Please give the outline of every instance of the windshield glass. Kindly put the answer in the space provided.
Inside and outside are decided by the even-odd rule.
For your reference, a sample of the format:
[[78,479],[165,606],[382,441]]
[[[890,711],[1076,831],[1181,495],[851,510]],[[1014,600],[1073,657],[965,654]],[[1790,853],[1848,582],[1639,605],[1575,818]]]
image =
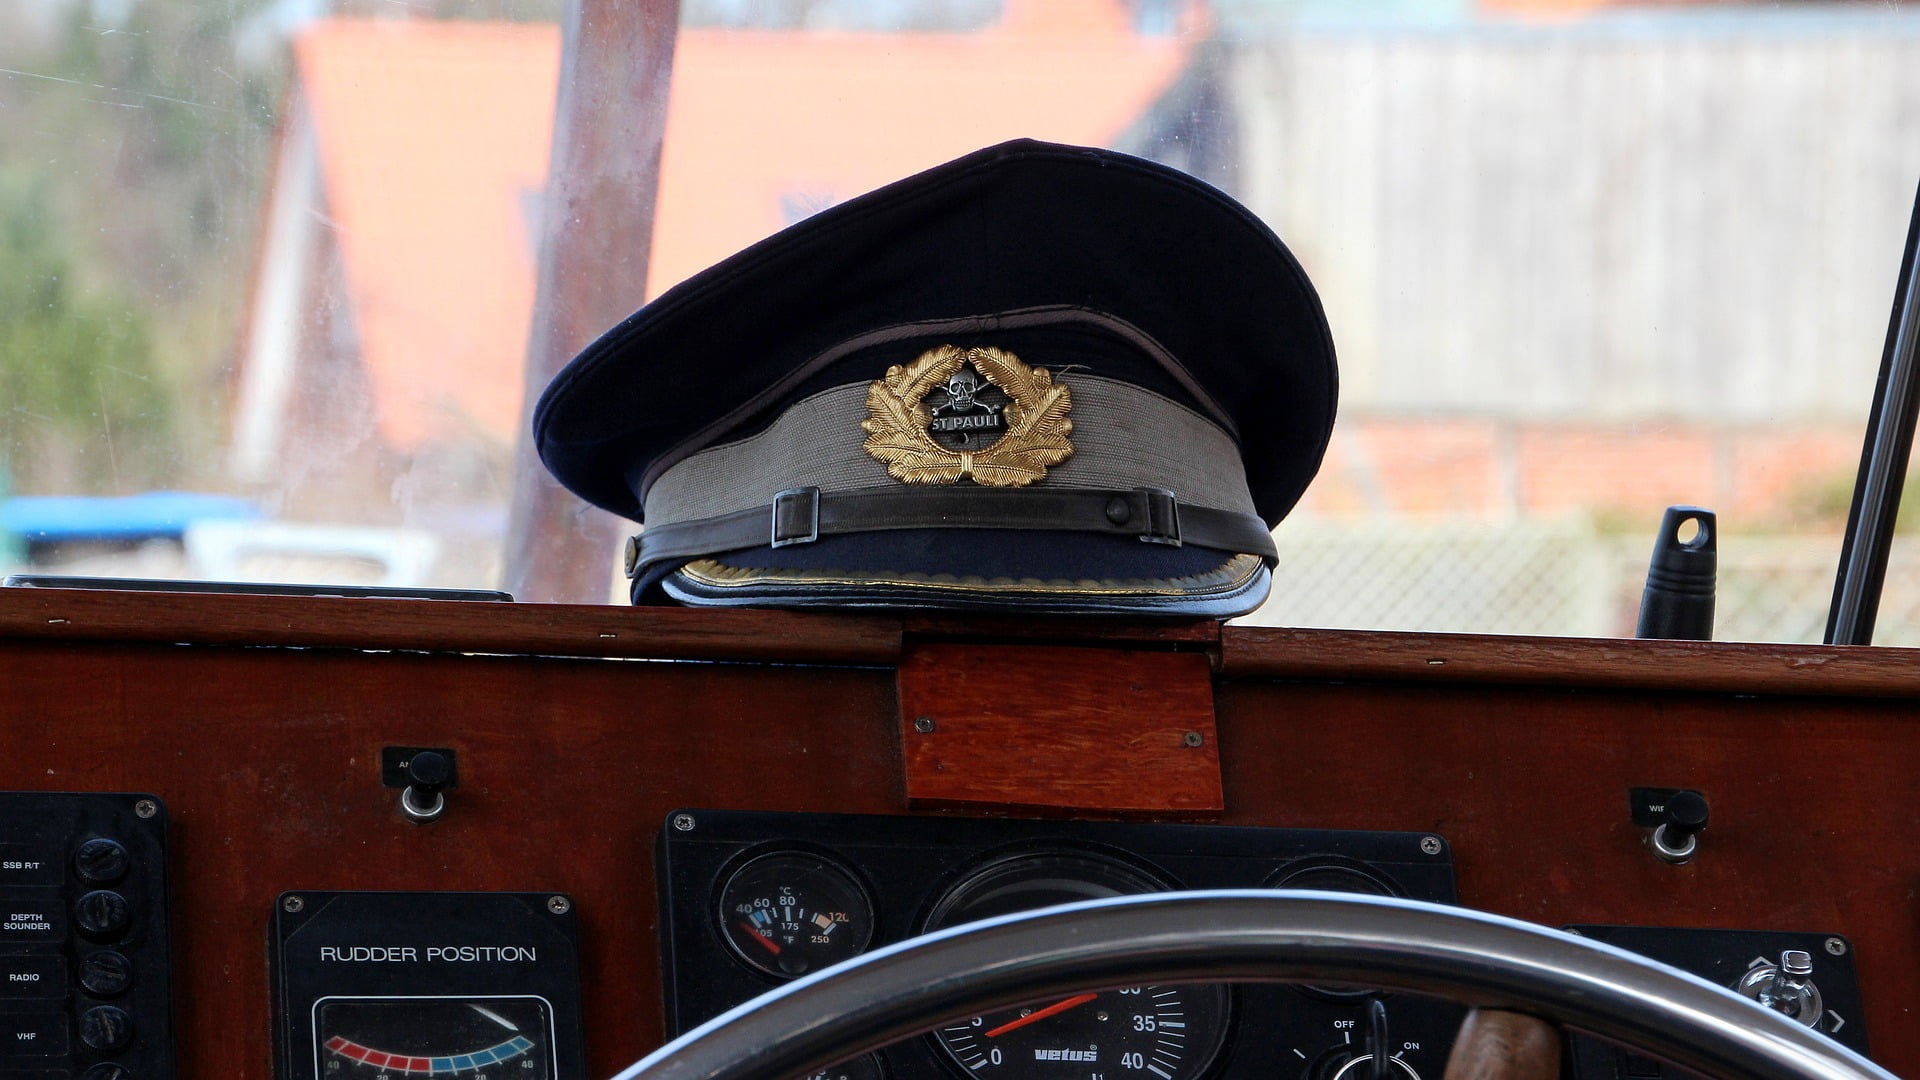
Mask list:
[[[349,0],[23,0],[0,4],[0,555],[5,572],[495,588],[508,580],[530,359],[570,350],[672,284],[747,244],[861,192],[996,141],[1023,136],[1117,148],[1189,170],[1242,200],[1286,240],[1321,292],[1341,362],[1340,419],[1318,479],[1275,537],[1281,553],[1271,600],[1245,621],[1284,625],[1609,636],[1631,634],[1662,511],[1691,504],[1717,513],[1719,639],[1819,641],[1920,164],[1920,16],[1907,5],[1613,4],[1575,0],[684,0],[674,41],[643,19],[576,19],[562,0],[393,3]],[[633,110],[628,136],[661,133],[656,207],[608,232],[651,238],[613,263],[551,266],[607,281],[591,319],[542,302],[541,252],[557,205],[599,212],[655,181],[645,144],[586,158],[634,165],[556,197],[555,118],[594,114],[563,86],[568,51],[598,44],[670,77],[664,114]],[[1920,643],[1920,576],[1896,546],[1876,641]],[[547,558],[583,559],[602,599],[624,598],[613,549],[589,544]]]

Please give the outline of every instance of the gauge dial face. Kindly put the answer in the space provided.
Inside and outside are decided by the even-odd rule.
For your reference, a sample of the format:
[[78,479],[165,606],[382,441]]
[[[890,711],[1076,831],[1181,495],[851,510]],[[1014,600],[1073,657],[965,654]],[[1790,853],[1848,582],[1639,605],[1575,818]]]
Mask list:
[[[1088,993],[975,1016],[934,1031],[934,1041],[963,1075],[1000,1078],[1109,1078],[1137,1076],[1162,1080],[1191,1080],[1205,1072],[1224,1044],[1230,1005],[1228,990],[1220,985],[1148,986]],[[926,929],[934,930],[985,918],[1067,902],[1164,890],[1168,885],[1136,867],[1096,854],[1059,852],[1022,855],[990,864],[961,882],[936,905]]]
[[938,1043],[968,1074],[984,1077],[1027,1077],[1092,1078],[1151,1074],[1169,1080],[1199,1076],[1218,1051],[1227,1004],[1225,988],[1218,986],[1148,986],[1076,995],[1052,1002],[977,1016],[937,1030]]
[[[1358,866],[1319,860],[1305,864],[1283,868],[1269,884],[1269,888],[1313,890],[1387,896],[1398,895],[1396,890],[1369,870]],[[1357,1002],[1378,995],[1374,988],[1303,984],[1295,987],[1302,994],[1338,1002]]]
[[324,999],[314,1007],[315,1041],[321,1076],[343,1080],[351,1078],[458,1076],[478,1080],[552,1080],[550,1012],[545,1001],[535,997],[461,998],[424,998]]
[[745,863],[722,887],[717,909],[721,934],[737,957],[760,972],[780,978],[795,978],[857,955],[866,948],[873,934],[874,910],[868,895],[849,871],[823,857],[801,851],[765,855]]

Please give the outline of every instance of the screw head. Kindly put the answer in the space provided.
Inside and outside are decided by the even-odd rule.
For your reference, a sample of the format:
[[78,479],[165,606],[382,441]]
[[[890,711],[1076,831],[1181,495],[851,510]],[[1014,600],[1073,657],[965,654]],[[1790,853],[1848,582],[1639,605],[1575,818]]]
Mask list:
[[159,813],[159,804],[154,799],[140,799],[134,805],[134,812],[137,817],[143,819],[151,819]]
[[1844,956],[1848,948],[1847,943],[1840,937],[1828,937],[1824,943],[1825,951],[1831,955],[1836,956]]
[[936,725],[935,720],[930,716],[919,716],[914,721],[914,728],[916,732],[924,734],[934,732]]
[[284,898],[282,902],[282,907],[285,912],[292,913],[298,913],[304,909],[304,901],[302,897],[295,895],[291,895]]
[[566,914],[571,908],[570,899],[563,895],[554,895],[548,899],[546,905],[551,914],[560,915]]
[[683,813],[678,813],[672,816],[672,827],[678,831],[689,832],[695,828],[695,819],[691,814]]
[[1441,853],[1444,847],[1443,841],[1439,838],[1434,836],[1426,836],[1420,842],[1420,850],[1424,853],[1430,855],[1437,855]]
[[1202,746],[1204,741],[1203,735],[1196,731],[1188,731],[1183,736],[1183,744],[1188,747],[1195,748]]

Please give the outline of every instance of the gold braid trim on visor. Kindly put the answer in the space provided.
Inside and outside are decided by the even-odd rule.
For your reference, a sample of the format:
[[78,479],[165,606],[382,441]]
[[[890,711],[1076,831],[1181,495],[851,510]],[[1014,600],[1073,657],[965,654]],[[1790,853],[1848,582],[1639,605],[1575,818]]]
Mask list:
[[715,559],[696,559],[679,568],[678,574],[705,587],[716,589],[751,587],[891,586],[922,591],[1123,597],[1129,596],[1184,597],[1230,592],[1244,588],[1264,567],[1261,558],[1243,554],[1230,556],[1220,566],[1206,573],[1167,579],[1129,579],[1125,580],[1002,578],[878,571],[767,569],[735,567]]

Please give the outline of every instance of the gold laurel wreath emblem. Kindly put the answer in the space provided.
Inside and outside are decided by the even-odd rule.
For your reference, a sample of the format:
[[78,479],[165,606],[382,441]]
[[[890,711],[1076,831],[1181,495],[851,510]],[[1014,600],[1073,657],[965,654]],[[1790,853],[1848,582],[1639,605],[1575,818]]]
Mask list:
[[[889,476],[909,484],[945,484],[968,478],[984,486],[1022,487],[1045,476],[1048,467],[1067,459],[1074,451],[1069,439],[1073,425],[1066,415],[1072,406],[1068,387],[1054,383],[1048,370],[1027,366],[1012,354],[996,348],[941,346],[925,353],[907,365],[891,365],[884,378],[870,384],[867,402],[870,416],[862,422],[865,452],[887,466]],[[928,430],[932,418],[923,401],[927,394],[969,363],[1012,400],[1001,410],[1007,430],[995,443],[977,452],[953,451],[935,441]]]

